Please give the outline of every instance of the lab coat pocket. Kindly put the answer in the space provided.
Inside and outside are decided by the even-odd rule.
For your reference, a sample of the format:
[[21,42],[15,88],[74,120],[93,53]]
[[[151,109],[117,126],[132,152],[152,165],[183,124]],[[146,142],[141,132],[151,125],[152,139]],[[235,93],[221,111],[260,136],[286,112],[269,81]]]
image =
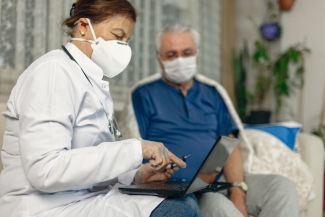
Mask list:
[[163,198],[154,196],[138,195],[131,195],[123,194],[118,191],[118,187],[123,186],[120,184],[116,184],[111,191],[107,193],[104,199],[105,201],[105,206],[109,206],[117,212],[122,213],[120,214],[129,217],[146,217],[150,216],[151,212],[165,199]]

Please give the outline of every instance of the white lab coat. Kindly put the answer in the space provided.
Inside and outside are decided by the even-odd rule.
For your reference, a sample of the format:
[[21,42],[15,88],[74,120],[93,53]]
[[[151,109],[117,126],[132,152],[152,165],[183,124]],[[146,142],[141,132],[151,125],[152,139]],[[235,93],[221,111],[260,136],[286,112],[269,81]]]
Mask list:
[[[20,77],[12,92],[7,105],[7,111],[3,113],[7,124],[1,156],[4,168],[0,176],[0,217],[17,216],[33,216],[45,213],[50,217],[49,211],[64,207],[78,206],[78,201],[96,201],[101,198],[100,203],[106,204],[105,208],[98,206],[102,214],[113,216],[149,216],[151,212],[163,199],[151,196],[132,196],[121,194],[115,189],[111,191],[110,185],[117,182],[128,185],[132,182],[136,171],[142,161],[142,152],[139,140],[133,139],[116,142],[108,129],[108,120],[103,109],[103,105],[110,119],[112,115],[113,107],[108,82],[102,80],[103,76],[102,70],[76,47],[71,42],[65,46],[83,69],[89,78],[93,86],[88,81],[78,65],[73,61],[61,50],[55,50],[43,56],[34,62]],[[88,213],[81,212],[79,216],[90,215],[93,210]]]

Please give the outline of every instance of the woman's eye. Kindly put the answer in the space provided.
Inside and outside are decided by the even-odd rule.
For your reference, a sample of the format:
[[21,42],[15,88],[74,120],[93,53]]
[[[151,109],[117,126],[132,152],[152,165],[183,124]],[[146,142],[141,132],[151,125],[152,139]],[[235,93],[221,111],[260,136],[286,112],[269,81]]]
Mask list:
[[114,35],[117,40],[122,40],[122,37],[115,34]]

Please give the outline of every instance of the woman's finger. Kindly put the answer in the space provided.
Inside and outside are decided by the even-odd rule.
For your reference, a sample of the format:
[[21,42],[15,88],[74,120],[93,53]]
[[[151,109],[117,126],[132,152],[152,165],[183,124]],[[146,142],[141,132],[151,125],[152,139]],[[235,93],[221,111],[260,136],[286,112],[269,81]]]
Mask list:
[[172,170],[167,170],[166,172],[165,170],[165,175],[169,177],[168,178],[172,177],[174,175],[174,171]]
[[179,166],[183,168],[186,168],[186,163],[179,158],[169,151],[169,154],[170,160],[177,164]]
[[168,165],[164,165],[160,164],[162,165],[158,165],[156,166],[151,164],[151,166],[150,164],[152,171],[153,169],[155,173],[160,173],[165,171],[167,166]]
[[176,172],[172,169],[168,169],[170,170],[166,170],[166,173],[168,173],[172,175]]
[[168,179],[172,177],[172,175],[167,172],[165,172],[165,175],[167,178]]

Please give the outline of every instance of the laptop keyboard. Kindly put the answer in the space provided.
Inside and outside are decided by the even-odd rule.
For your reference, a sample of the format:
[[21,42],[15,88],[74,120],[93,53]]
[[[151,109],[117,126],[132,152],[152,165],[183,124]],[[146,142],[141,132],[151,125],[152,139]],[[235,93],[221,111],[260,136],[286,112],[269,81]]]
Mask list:
[[183,182],[180,183],[176,182],[150,182],[152,183],[148,183],[137,185],[137,188],[144,189],[154,189],[171,190],[185,190],[187,187],[189,183]]

